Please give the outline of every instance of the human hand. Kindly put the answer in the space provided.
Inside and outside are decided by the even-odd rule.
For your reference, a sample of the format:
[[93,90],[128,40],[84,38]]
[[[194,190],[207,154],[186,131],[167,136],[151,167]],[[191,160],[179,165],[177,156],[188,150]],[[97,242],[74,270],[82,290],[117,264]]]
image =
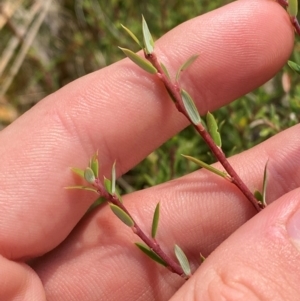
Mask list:
[[[131,243],[137,240],[128,228],[122,225],[106,206],[79,221],[95,198],[89,192],[63,190],[75,181],[68,166],[85,166],[88,158],[98,149],[102,172],[107,175],[115,159],[118,163],[119,176],[127,171],[159,145],[186,126],[186,121],[174,108],[165,91],[153,76],[146,74],[127,59],[82,78],[49,96],[0,133],[1,156],[0,193],[1,214],[0,225],[0,263],[2,274],[0,300],[87,300],[169,300],[205,300],[298,300],[300,295],[299,286],[299,227],[285,226],[299,207],[298,203],[300,174],[299,167],[299,126],[295,126],[254,148],[229,160],[252,191],[260,186],[265,162],[269,159],[269,202],[277,201],[246,223],[255,213],[253,207],[234,186],[203,170],[171,182],[125,196],[124,201],[129,210],[143,228],[149,229],[153,210],[157,202],[161,201],[161,222],[158,237],[165,250],[172,250],[175,242],[182,247],[195,267],[199,261],[199,252],[208,255],[214,251],[187,282],[152,262]],[[272,77],[286,61],[293,47],[293,30],[286,12],[278,4],[268,1],[238,1],[220,9],[189,21],[174,29],[156,42],[156,52],[173,73],[182,62],[192,54],[201,53],[200,57],[182,79],[184,85],[188,86],[201,112],[211,111],[250,91]],[[31,263],[32,269],[24,261],[46,254]]]

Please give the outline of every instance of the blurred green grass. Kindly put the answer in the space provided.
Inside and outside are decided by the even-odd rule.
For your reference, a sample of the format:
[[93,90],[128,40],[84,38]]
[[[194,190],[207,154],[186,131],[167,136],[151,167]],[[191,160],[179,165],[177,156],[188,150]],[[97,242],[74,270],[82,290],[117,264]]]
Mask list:
[[[16,117],[29,109],[42,98],[77,78],[106,66],[125,57],[117,47],[118,44],[135,50],[136,46],[121,29],[120,24],[124,24],[135,33],[141,32],[141,15],[144,15],[155,39],[182,22],[224,5],[231,1],[157,0],[140,1],[94,0],[67,0],[63,1],[53,1],[37,34],[8,90],[0,99],[0,123],[3,128]],[[234,102],[230,105],[213,113],[219,122],[225,121],[221,129],[224,151],[229,157],[261,142],[281,131],[299,122],[300,102],[300,92],[299,77],[285,66],[270,82]],[[164,182],[195,170],[196,166],[180,156],[181,153],[191,155],[209,163],[214,162],[206,146],[190,127],[171,139],[150,155],[139,165],[121,178],[119,182],[123,193]],[[9,42],[24,25],[24,19],[36,1],[25,0],[10,18],[8,23],[1,29],[0,58]],[[300,64],[299,50],[300,45],[297,40],[292,59]],[[7,70],[0,78],[0,88],[7,76]],[[18,46],[13,54],[15,59],[22,46]]]

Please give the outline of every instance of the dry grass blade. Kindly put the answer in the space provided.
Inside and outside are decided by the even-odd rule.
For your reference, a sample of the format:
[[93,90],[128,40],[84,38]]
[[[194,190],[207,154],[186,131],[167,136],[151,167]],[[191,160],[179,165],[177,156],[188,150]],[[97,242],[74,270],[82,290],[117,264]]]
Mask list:
[[21,3],[25,0],[9,1],[9,0],[0,5],[0,30],[2,29],[7,22],[13,15],[18,8],[23,4]]
[[[0,77],[1,77],[6,67],[10,61],[13,56],[16,49],[21,41],[19,37],[13,36],[10,40],[7,46],[4,50],[2,55],[0,59]],[[41,1],[39,2],[35,2],[30,9],[29,13],[22,27],[17,26],[20,35],[23,37],[28,30],[29,27],[31,23],[35,16],[41,8],[42,3]]]
[[0,94],[0,96],[4,95],[8,89],[22,64],[29,49],[43,21],[46,16],[51,4],[52,0],[49,0],[45,1],[41,11],[39,15],[30,28],[25,38],[19,53],[18,54],[13,64],[9,71],[9,73],[7,77],[4,81],[1,87]]

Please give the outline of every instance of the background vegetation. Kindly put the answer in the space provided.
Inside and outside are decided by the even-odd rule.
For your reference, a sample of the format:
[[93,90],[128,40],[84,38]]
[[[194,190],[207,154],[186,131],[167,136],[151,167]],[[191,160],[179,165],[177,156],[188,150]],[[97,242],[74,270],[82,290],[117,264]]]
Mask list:
[[[0,0],[0,121],[0,129],[6,126],[45,96],[77,78],[108,65],[124,57],[117,45],[125,45],[129,48],[136,49],[135,45],[121,29],[120,24],[124,24],[137,34],[141,31],[141,13],[145,16],[154,38],[158,38],[175,26],[189,19],[224,5],[230,1],[212,0],[193,0],[67,0],[63,1],[45,0]],[[278,132],[299,122],[300,102],[300,92],[299,77],[285,66],[279,74],[265,85],[237,100],[230,105],[217,111],[214,116],[222,123],[221,133],[225,152],[229,156],[251,147],[270,137]],[[119,183],[125,193],[169,180],[195,170],[196,166],[182,158],[178,155],[182,153],[197,157],[207,162],[213,162],[207,148],[190,127],[166,143],[159,149],[151,154],[139,165],[120,179]],[[299,50],[300,45],[296,42],[293,60],[300,64]]]

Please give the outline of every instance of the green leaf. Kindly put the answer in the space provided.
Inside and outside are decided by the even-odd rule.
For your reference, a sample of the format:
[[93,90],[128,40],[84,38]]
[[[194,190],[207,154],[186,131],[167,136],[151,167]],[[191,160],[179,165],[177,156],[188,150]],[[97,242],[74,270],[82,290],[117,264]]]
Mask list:
[[170,75],[166,67],[163,63],[160,63],[161,66],[164,73],[167,77],[170,81],[171,80]]
[[93,188],[88,186],[76,185],[74,186],[69,186],[64,188],[67,189],[78,189],[83,190],[92,191],[96,193],[98,193],[98,191],[97,190]]
[[154,178],[147,174],[143,174],[143,177],[149,186],[155,186],[156,182]]
[[121,24],[122,27],[130,36],[141,48],[142,50],[143,48],[143,46],[138,39],[128,28]]
[[152,36],[150,32],[147,24],[144,18],[144,16],[142,16],[142,27],[143,37],[145,48],[147,54],[151,54],[154,50],[154,42]]
[[72,172],[76,174],[82,178],[84,179],[84,170],[77,168],[71,168]]
[[202,161],[198,159],[191,156],[185,155],[181,155],[190,161],[194,162],[195,163],[201,167],[206,169],[218,175],[231,181],[231,177],[225,172],[219,170],[210,165],[209,165]]
[[200,253],[200,262],[203,263],[204,262],[206,258],[204,257],[202,253]]
[[116,170],[115,165],[116,167],[116,162],[115,160],[112,167],[112,171],[111,186],[111,192],[113,195],[116,191]]
[[106,190],[109,194],[112,194],[112,184],[110,180],[105,177],[104,178],[104,186]]
[[296,17],[298,12],[298,1],[296,0],[288,0],[288,4],[287,9],[288,14],[293,17]]
[[90,167],[87,167],[84,172],[84,177],[87,182],[92,184],[94,183],[96,178],[95,179],[95,175],[93,171]]
[[185,109],[190,119],[193,124],[197,125],[201,123],[201,119],[198,111],[191,97],[188,93],[188,92],[183,89],[181,89],[181,95]]
[[222,120],[219,124],[218,129],[219,127],[219,131],[221,131],[222,128],[226,121],[224,120]]
[[128,49],[119,47],[129,59],[130,59],[141,68],[147,72],[153,74],[157,73],[157,69],[149,62],[145,59]]
[[176,257],[180,265],[183,270],[185,275],[189,276],[191,275],[191,271],[189,262],[185,254],[181,248],[177,245],[175,244],[174,250],[175,252]]
[[267,207],[266,198],[267,183],[268,177],[267,170],[268,160],[265,165],[264,172],[263,182],[262,197],[262,204],[265,209],[266,205]]
[[216,121],[213,115],[209,112],[208,112],[206,116],[206,122],[209,134],[210,134],[215,143],[218,147],[221,147],[222,143],[220,134],[218,130],[218,126]]
[[300,74],[300,65],[299,65],[292,61],[288,61],[288,64],[290,68],[299,74]]
[[178,70],[176,76],[176,81],[178,81],[180,76],[180,73],[188,68],[199,56],[200,55],[193,55],[183,63]]
[[260,193],[257,189],[254,193],[255,198],[262,204],[263,202],[263,197],[261,193]]
[[94,173],[95,177],[98,178],[99,170],[98,154],[98,150],[97,153],[91,158],[90,163],[90,167]]
[[152,238],[155,238],[157,232],[159,219],[160,213],[160,204],[159,202],[156,206],[153,217],[152,224],[152,230],[151,232]]
[[126,225],[130,227],[133,227],[134,225],[134,221],[132,219],[124,210],[117,206],[113,204],[110,204],[110,207],[114,214]]
[[158,263],[166,267],[167,265],[167,263],[153,251],[147,246],[145,244],[141,243],[135,243],[135,244],[139,249],[153,260]]

